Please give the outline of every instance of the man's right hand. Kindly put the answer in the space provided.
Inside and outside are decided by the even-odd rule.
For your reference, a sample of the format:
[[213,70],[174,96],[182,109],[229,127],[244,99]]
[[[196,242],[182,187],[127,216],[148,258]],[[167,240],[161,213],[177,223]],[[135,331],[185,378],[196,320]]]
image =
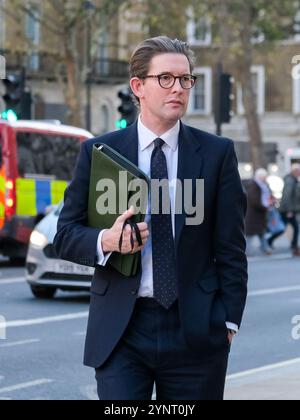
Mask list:
[[[134,207],[132,206],[131,208],[118,218],[112,228],[104,232],[102,239],[102,245],[103,253],[106,254],[112,252],[120,252],[119,245],[120,239],[125,221],[133,217],[134,215]],[[138,244],[135,233],[133,234],[134,240],[134,248],[132,252],[131,240],[130,242],[132,228],[128,224],[124,230],[123,239],[123,243],[122,247],[121,254],[134,254],[143,250],[150,235],[147,223],[143,222],[138,224],[140,231],[143,243],[142,247]]]

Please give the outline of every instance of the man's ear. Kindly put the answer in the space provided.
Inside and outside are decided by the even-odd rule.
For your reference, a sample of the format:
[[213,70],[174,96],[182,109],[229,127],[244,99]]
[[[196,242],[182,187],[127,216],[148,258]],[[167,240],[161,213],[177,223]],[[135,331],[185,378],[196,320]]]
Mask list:
[[136,77],[135,77],[131,79],[130,82],[131,89],[135,96],[139,98],[141,100],[144,94],[144,88],[143,81],[140,79]]

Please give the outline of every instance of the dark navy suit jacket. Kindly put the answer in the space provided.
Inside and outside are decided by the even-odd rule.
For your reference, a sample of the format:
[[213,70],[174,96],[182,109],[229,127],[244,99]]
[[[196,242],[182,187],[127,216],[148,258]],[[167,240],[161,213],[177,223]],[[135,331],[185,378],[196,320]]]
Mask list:
[[[241,325],[247,294],[247,262],[245,254],[244,220],[246,211],[246,196],[241,183],[233,142],[181,124],[179,144],[178,180],[189,179],[205,179],[205,213],[204,222],[198,226],[190,226],[185,223],[186,214],[176,215],[176,238],[177,272],[179,288],[179,305],[181,322],[188,347],[206,356],[224,349],[228,346],[226,321]],[[73,179],[65,194],[65,203],[58,222],[58,230],[54,243],[57,254],[61,258],[79,264],[96,267],[95,274],[92,282],[90,312],[85,353],[85,365],[97,368],[104,364],[120,340],[131,318],[138,294],[142,271],[135,276],[128,278],[123,276],[110,267],[109,263],[104,267],[97,265],[97,241],[100,230],[87,227],[87,213],[92,147],[97,142],[102,142],[112,147],[135,164],[138,165],[138,144],[137,123],[130,127],[83,143]]]

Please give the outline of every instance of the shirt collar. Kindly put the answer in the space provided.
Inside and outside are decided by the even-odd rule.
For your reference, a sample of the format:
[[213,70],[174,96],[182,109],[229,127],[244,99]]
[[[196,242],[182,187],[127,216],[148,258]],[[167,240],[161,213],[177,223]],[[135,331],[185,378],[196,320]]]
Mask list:
[[[141,120],[141,116],[139,116],[138,123],[138,131],[139,143],[142,151],[148,148],[154,141],[154,140],[158,138],[156,134],[155,134],[144,125]],[[180,127],[180,120],[172,128],[159,137],[174,151],[176,151],[178,146]]]

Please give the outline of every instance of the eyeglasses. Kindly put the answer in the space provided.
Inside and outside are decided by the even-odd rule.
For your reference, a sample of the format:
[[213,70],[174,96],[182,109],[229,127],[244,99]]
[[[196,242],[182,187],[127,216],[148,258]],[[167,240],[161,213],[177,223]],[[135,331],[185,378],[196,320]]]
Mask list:
[[148,75],[144,77],[143,78],[143,79],[150,78],[157,78],[160,86],[165,89],[168,89],[173,88],[176,82],[176,79],[179,79],[181,87],[187,90],[192,89],[195,85],[198,77],[191,75],[175,76],[171,74],[163,74],[161,75]]

